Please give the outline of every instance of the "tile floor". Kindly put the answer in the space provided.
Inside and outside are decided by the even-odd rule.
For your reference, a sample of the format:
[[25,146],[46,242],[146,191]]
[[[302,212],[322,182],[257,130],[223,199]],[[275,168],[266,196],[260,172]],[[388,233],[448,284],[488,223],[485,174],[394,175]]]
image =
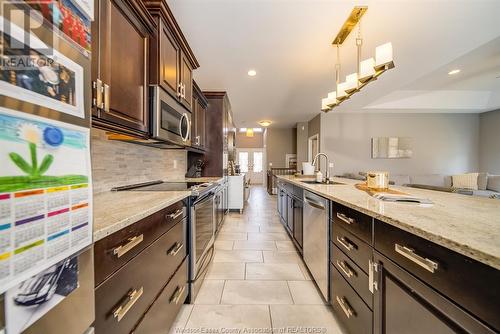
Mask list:
[[215,243],[215,256],[205,280],[193,305],[184,305],[170,333],[250,334],[273,333],[344,333],[331,311],[330,307],[326,305],[309,275],[301,258],[279,220],[276,209],[276,197],[268,195],[264,187],[254,186],[243,214],[233,212],[228,215]]

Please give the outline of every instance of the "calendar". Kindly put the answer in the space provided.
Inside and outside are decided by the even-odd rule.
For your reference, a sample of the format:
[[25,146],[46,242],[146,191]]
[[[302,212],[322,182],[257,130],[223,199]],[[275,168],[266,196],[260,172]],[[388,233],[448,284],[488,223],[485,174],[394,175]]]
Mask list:
[[22,281],[83,249],[92,243],[92,201],[89,129],[27,114],[0,107],[0,277],[0,294]]

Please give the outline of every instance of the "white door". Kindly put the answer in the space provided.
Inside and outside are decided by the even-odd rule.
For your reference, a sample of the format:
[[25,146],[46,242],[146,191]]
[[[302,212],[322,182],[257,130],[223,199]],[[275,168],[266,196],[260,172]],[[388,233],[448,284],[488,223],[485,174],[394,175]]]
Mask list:
[[263,149],[245,149],[237,149],[236,163],[240,165],[241,173],[245,173],[247,176],[247,180],[249,179],[252,184],[263,184],[264,174],[263,168],[264,164],[264,154]]

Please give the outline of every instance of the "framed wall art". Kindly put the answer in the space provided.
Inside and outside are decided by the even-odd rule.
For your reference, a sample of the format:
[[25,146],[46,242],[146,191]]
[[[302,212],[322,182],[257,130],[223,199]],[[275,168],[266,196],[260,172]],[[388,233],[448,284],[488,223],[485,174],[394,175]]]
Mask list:
[[[0,28],[1,32],[0,45],[1,52],[0,81],[0,94],[16,99],[82,118],[85,118],[84,107],[84,80],[82,67],[55,49],[51,49],[33,34],[26,39],[24,35],[29,33],[18,26],[0,17]],[[7,25],[11,25],[9,33],[3,31]],[[23,44],[25,40],[29,40],[30,45]],[[51,50],[44,53],[38,50]]]

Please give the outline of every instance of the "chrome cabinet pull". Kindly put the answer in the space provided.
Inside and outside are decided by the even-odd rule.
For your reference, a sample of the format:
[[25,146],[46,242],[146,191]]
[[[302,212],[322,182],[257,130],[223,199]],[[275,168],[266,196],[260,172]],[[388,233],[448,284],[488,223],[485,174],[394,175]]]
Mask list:
[[336,240],[345,248],[349,251],[353,250],[354,248],[354,246],[350,243],[343,237],[339,237],[337,236]]
[[348,319],[355,314],[354,313],[354,312],[345,299],[346,298],[341,298],[337,296],[336,295],[336,300],[337,302],[340,306]]
[[432,273],[433,273],[437,270],[439,266],[437,262],[421,256],[415,253],[414,249],[409,248],[398,244],[395,244],[395,251],[408,259],[423,268]]
[[142,287],[138,290],[135,289],[127,294],[127,302],[121,305],[113,312],[113,317],[118,321],[116,322],[120,322],[127,313],[143,294],[143,287]]
[[182,96],[182,91],[181,93],[182,87],[182,83],[178,83],[177,96],[180,97]]
[[349,217],[342,213],[337,212],[336,216],[342,221],[345,223],[350,225],[356,222],[355,219]]
[[165,215],[167,216],[165,217],[167,217],[174,220],[179,217],[183,213],[183,209],[179,209],[173,213]]
[[167,252],[168,255],[174,256],[178,254],[180,250],[184,247],[184,244],[176,242]]
[[99,79],[95,79],[97,80],[93,82],[94,93],[95,95],[94,99],[94,103],[95,107],[99,109],[103,109],[104,105],[103,104],[103,84],[101,80]]
[[113,254],[117,256],[117,258],[119,258],[141,243],[143,240],[143,233],[139,235],[131,238],[129,238],[127,243],[118,247],[117,247],[113,250]]
[[373,294],[375,290],[378,290],[378,284],[375,280],[375,272],[378,272],[378,264],[370,260],[369,261],[369,291]]
[[181,286],[178,286],[172,295],[170,299],[170,303],[173,303],[178,304],[182,295],[183,294],[185,290],[185,286],[179,287]]
[[104,84],[103,87],[104,97],[103,102],[104,110],[105,112],[109,112],[110,106],[110,87],[108,84]]
[[337,260],[336,263],[337,265],[348,278],[350,278],[355,275],[354,274],[353,270],[343,261],[341,261]]

